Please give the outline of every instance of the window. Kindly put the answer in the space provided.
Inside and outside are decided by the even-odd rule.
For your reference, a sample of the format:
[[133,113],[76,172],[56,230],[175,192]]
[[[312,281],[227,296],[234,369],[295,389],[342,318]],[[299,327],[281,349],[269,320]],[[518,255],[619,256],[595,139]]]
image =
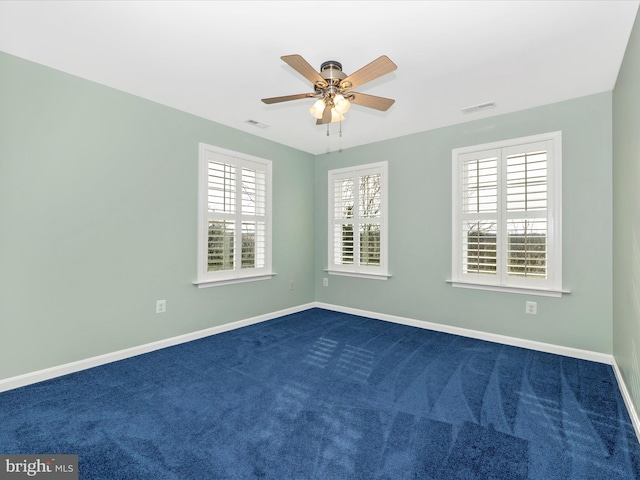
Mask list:
[[271,278],[271,161],[265,160],[200,143],[199,166],[199,211],[198,234],[198,272],[196,284],[200,287],[205,287],[238,282]]
[[484,145],[453,149],[453,222],[452,283],[456,286],[479,288],[557,296],[562,294],[561,235],[561,131],[547,134]]
[[328,171],[329,212],[328,267],[329,273],[382,279],[387,279],[387,162],[372,164]]

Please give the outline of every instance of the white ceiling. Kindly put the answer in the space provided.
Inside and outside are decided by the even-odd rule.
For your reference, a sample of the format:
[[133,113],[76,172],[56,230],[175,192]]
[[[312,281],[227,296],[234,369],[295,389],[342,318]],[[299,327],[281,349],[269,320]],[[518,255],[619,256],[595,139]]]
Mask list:
[[[324,1],[0,1],[0,50],[313,154],[317,154],[605,91],[613,89],[640,1]],[[338,136],[338,124],[331,124],[331,136],[306,112],[313,100],[299,100],[273,105],[263,105],[260,98],[311,92],[311,83],[279,59],[287,54],[300,54],[317,69],[324,60],[338,60],[348,75],[384,53],[399,67],[396,71],[357,88],[359,92],[397,99],[386,113],[354,105],[342,125],[343,137]],[[495,100],[498,108],[465,116],[460,108]],[[260,130],[244,122],[250,119],[270,126]]]

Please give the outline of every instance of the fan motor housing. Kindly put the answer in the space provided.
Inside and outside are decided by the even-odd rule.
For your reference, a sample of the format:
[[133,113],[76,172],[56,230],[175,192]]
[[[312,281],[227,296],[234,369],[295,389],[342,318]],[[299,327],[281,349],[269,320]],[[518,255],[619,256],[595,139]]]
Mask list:
[[329,84],[336,83],[335,81],[339,81],[343,79],[347,76],[342,70],[342,66],[340,62],[330,60],[322,63],[320,69],[320,73],[323,78],[328,81]]

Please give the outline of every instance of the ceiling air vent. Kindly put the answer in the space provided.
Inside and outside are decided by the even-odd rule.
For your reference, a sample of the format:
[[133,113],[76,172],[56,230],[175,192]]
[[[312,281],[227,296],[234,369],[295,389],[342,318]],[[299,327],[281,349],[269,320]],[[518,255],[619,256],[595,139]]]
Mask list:
[[487,102],[485,103],[476,105],[463,108],[462,107],[462,112],[465,114],[475,113],[484,110],[496,108],[496,106],[495,102]]
[[269,125],[250,119],[249,119],[243,122],[258,128],[264,129],[269,128]]

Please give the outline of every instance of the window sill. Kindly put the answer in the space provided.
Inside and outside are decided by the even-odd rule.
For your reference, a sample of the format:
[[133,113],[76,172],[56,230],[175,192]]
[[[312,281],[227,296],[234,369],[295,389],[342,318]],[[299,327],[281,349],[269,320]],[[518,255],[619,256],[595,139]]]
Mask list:
[[455,281],[451,280],[445,280],[452,285],[452,287],[472,289],[492,291],[520,294],[553,297],[559,298],[564,294],[568,294],[572,292],[565,290],[559,290],[541,289],[526,287],[505,286],[481,284]]
[[273,278],[277,274],[273,273],[259,275],[243,277],[222,279],[218,280],[209,280],[195,281],[191,283],[199,288],[206,288],[227,285],[257,281],[266,280]]
[[330,275],[345,276],[351,277],[371,279],[378,280],[388,280],[392,276],[389,274],[370,273],[356,272],[352,272],[335,270],[331,270],[325,269],[324,271]]

